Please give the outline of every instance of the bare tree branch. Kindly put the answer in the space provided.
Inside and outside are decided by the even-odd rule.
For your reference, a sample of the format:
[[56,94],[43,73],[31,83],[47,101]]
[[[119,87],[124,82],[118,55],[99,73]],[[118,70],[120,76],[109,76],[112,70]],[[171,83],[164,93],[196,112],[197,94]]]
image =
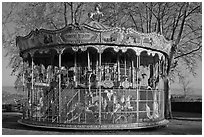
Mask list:
[[201,45],[199,46],[195,49],[191,51],[180,55],[173,58],[175,59],[185,56],[186,56],[195,52],[201,49],[203,47]]
[[180,42],[183,30],[186,18],[186,14],[188,9],[189,3],[186,3],[186,7],[184,13],[183,19],[182,20],[181,25],[178,36],[175,42],[175,45],[178,45],[179,41]]
[[72,2],[67,2],[67,4],[71,7],[72,6]]
[[74,24],[74,20],[75,22],[74,17],[74,13],[73,6],[73,2],[68,3],[69,7],[70,5],[71,11],[71,20],[72,20],[71,24]]
[[193,40],[202,38],[202,36],[196,36],[198,37],[190,38],[188,40],[181,44],[178,45],[182,46],[180,45],[185,45],[187,43],[192,41]]
[[[191,27],[192,31],[189,32],[185,34],[182,38],[183,40],[186,36],[187,37],[193,33],[203,29],[199,28],[197,28],[193,30]],[[198,36],[198,38],[199,38],[199,37]]]
[[185,2],[180,9],[178,14],[177,19],[174,18],[173,28],[171,38],[172,41],[174,39],[174,35],[177,27],[178,27],[178,22],[179,22],[182,15],[180,14],[183,12],[181,12],[185,4]]
[[2,17],[2,25],[4,25],[8,22],[7,21],[10,17],[13,12],[13,8],[12,8],[9,13],[5,16]]
[[152,10],[152,9],[145,4],[146,8],[148,8],[150,12],[154,15],[154,16],[158,21],[158,17]]
[[134,24],[136,28],[137,31],[138,29],[137,24],[132,14],[131,13],[130,11],[129,14],[131,18],[132,19]]
[[178,36],[177,37],[177,38],[172,46],[170,55],[169,56],[168,64],[167,69],[167,74],[169,74],[170,70],[171,66],[170,68],[172,60],[175,53],[178,45],[181,39],[182,34],[183,30],[186,17],[186,14],[188,9],[189,3],[186,3],[186,6],[184,12],[183,16],[184,14],[182,21]]
[[50,22],[54,27],[55,29],[59,29],[58,28],[53,21],[50,21]]
[[74,13],[74,18],[76,24],[77,22],[77,14],[79,10],[84,4],[82,1],[81,3],[77,5],[77,7]]
[[191,12],[190,10],[186,16],[187,17],[192,14],[195,10],[201,7],[199,4],[198,6],[191,10]]
[[139,14],[141,23],[141,30],[144,34],[143,23],[142,16],[140,12]]
[[68,24],[67,17],[67,5],[65,1],[64,3],[64,16],[65,26],[69,25]]

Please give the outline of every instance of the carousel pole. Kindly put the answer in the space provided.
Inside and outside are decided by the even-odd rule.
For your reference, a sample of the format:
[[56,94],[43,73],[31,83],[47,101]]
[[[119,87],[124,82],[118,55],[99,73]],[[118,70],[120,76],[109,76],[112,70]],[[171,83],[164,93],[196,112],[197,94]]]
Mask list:
[[164,71],[164,75],[166,75],[166,72],[167,68],[166,70],[167,65],[165,64],[167,64],[167,60],[165,56],[164,61],[164,68],[163,66]]
[[138,69],[137,74],[137,89],[136,87],[137,91],[136,89],[137,93],[136,92],[137,96],[136,99],[137,97],[137,122],[139,122],[139,86],[138,82],[139,78],[138,74],[139,70],[139,63],[140,65],[139,60],[139,54],[137,57],[137,71]]
[[89,95],[91,95],[92,101],[93,104],[93,95],[91,89],[91,65],[90,67],[91,64],[90,59],[90,55],[88,50],[87,49],[87,53],[88,67],[88,75],[89,73],[88,78],[88,85]]
[[[23,61],[23,70],[22,79],[23,93],[26,98],[26,94],[24,86],[25,86],[24,83],[24,58]],[[26,105],[25,102],[22,104],[23,106],[22,105],[23,109],[24,110]],[[23,119],[25,119],[25,111],[23,111]]]
[[100,71],[99,76],[100,74],[99,79],[100,83],[99,90],[99,123],[101,126],[101,107],[102,103],[101,100],[102,102],[101,98],[102,94],[101,96],[101,79],[102,81],[101,73],[102,75],[101,70],[101,66],[102,68],[101,63],[101,54],[103,53],[99,52],[99,65]]
[[59,92],[58,90],[59,94],[58,93],[59,97],[59,105],[58,107],[59,111],[59,115],[58,113],[59,117],[58,122],[61,122],[61,116],[62,106],[61,93],[61,56],[63,53],[64,49],[58,49],[57,51],[59,55],[59,71],[60,69],[59,76],[59,82],[58,80],[59,84]]
[[90,58],[89,51],[87,49],[87,53],[88,65],[88,71],[90,71]]
[[31,99],[30,97],[31,101],[31,117],[33,117],[33,104],[32,106],[34,98],[34,92],[33,94],[34,90],[34,67],[33,54],[31,55],[32,61],[32,78],[31,83],[32,81],[31,85],[32,83],[31,88],[31,95],[30,93]]
[[[161,86],[159,85],[160,83],[160,79],[162,78],[160,72],[161,74],[160,69],[161,71],[161,67],[160,64],[161,66],[160,62],[160,58],[159,61],[159,69],[158,67],[159,79],[158,86]],[[161,103],[161,94],[160,87],[158,87],[158,91],[159,97],[158,96],[159,107]]]
[[118,69],[118,81],[120,81],[120,64],[119,57],[119,53],[118,51],[117,57]]
[[76,72],[77,67],[77,63],[75,62],[77,62],[76,53],[75,51],[74,62],[74,76],[75,88],[77,85],[76,74],[77,70]]
[[132,59],[132,87],[134,88],[135,81],[134,70],[134,61]]
[[23,91],[24,93],[24,59],[23,61],[23,70],[22,79]]
[[[61,112],[60,114],[61,110],[61,73],[59,75],[59,92],[58,90],[59,94],[59,117],[58,121],[61,122]],[[59,70],[61,71],[61,51],[59,54]]]
[[125,67],[125,77],[127,77],[127,64],[126,66],[127,60],[126,62],[127,58],[126,60],[126,53],[125,55],[124,63]]
[[32,56],[32,85],[31,89],[33,90],[34,86],[34,71],[33,73],[34,69],[34,65],[33,58]]

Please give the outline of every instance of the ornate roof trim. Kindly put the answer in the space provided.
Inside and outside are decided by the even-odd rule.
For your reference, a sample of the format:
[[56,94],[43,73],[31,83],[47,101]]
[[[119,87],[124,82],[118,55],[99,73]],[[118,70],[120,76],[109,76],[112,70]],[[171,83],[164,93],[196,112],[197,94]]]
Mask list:
[[69,46],[74,45],[102,44],[107,45],[121,45],[133,47],[144,47],[157,50],[164,52],[168,55],[170,52],[172,44],[172,42],[165,39],[163,35],[158,34],[154,32],[152,33],[141,33],[131,28],[127,28],[129,29],[114,27],[116,28],[110,28],[99,23],[95,21],[93,21],[88,24],[76,25],[71,24],[64,27],[64,28],[56,30],[49,30],[43,29],[32,31],[26,36],[25,37],[19,36],[16,39],[16,44],[19,48],[21,52],[26,51],[30,49],[36,48],[47,47],[47,48],[59,45],[65,45]]

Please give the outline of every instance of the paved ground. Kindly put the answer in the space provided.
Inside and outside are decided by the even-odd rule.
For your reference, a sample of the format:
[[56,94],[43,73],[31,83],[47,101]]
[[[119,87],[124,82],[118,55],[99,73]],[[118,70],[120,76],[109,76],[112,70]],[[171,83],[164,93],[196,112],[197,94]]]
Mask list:
[[61,130],[46,129],[29,127],[21,125],[22,124],[17,123],[17,120],[20,119],[21,115],[17,113],[2,113],[2,134],[5,135],[71,135],[77,135],[81,134],[86,135],[95,135],[93,134],[100,135],[127,135],[178,135],[202,135],[202,123],[201,119],[202,115],[200,114],[195,114],[191,113],[187,114],[178,113],[175,115],[180,116],[184,116],[189,118],[189,116],[193,116],[199,120],[196,120],[186,119],[182,120],[174,119],[169,121],[169,124],[165,127],[146,129],[134,130],[130,130],[100,131],[91,131]]

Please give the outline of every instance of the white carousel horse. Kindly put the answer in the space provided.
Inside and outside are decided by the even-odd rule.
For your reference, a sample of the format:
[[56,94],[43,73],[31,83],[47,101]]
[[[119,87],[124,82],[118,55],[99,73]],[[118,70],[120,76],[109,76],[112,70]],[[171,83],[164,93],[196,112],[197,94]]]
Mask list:
[[[96,18],[98,18],[100,15],[101,17],[104,16],[102,12],[100,10],[101,7],[98,3],[95,7],[95,12],[93,12],[89,13],[89,18],[93,19],[91,20],[96,20]],[[96,17],[96,16],[97,16],[98,17]]]
[[149,119],[155,119],[159,117],[159,106],[157,102],[157,95],[155,90],[154,94],[154,98],[153,109],[153,113],[151,116],[150,111],[151,111],[150,107],[146,104],[146,108],[147,116]]
[[108,96],[109,101],[111,101],[111,98],[113,94],[113,90],[110,90],[110,92],[107,90],[103,91],[106,93],[107,93],[107,98]]
[[[77,103],[73,105],[71,110],[69,112],[68,111],[66,115],[67,117],[66,121],[63,123],[69,123],[77,119],[81,116],[82,112],[82,109],[83,111],[84,107],[82,107],[82,104],[78,102]],[[72,119],[68,119],[68,115],[69,115],[72,114],[74,115],[70,118]]]
[[131,97],[131,95],[127,95],[129,96],[126,98],[126,103],[125,107],[131,110],[133,110],[133,106],[132,108],[130,101]]

